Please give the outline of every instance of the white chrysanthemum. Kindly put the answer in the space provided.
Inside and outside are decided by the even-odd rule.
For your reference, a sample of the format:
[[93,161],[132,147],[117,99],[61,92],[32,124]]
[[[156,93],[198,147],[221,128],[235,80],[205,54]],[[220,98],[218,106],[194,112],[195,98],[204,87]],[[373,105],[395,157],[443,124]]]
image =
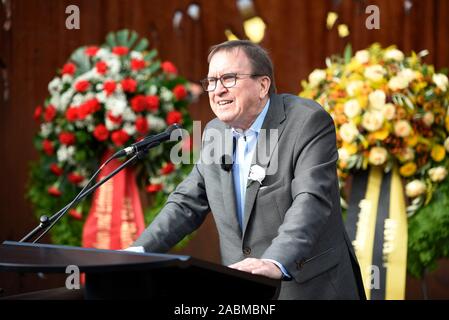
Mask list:
[[87,123],[84,119],[83,121],[75,121],[74,124],[77,129],[81,129],[85,127],[86,127]]
[[65,162],[71,160],[72,160],[73,156],[75,152],[75,148],[74,146],[70,146],[62,145],[58,148],[57,152],[57,156],[58,162]]
[[172,91],[168,90],[166,87],[162,87],[161,90],[160,97],[162,101],[171,102],[173,99],[173,95]]
[[158,89],[156,85],[153,85],[149,86],[149,87],[146,93],[148,95],[156,95],[158,90]]
[[345,115],[349,118],[353,118],[357,116],[361,113],[361,108],[359,102],[355,99],[350,99],[352,100],[348,100],[344,105],[344,111]]
[[359,80],[354,80],[356,81],[351,81],[347,84],[346,89],[347,92],[350,97],[356,96],[358,92],[363,86],[363,81]]
[[398,73],[398,76],[405,79],[409,82],[410,82],[417,78],[417,72],[409,68],[406,68],[402,70]]
[[384,118],[383,113],[380,112],[376,110],[372,110],[365,113],[362,118],[362,126],[367,130],[371,132],[375,131],[381,128],[383,124],[384,120]]
[[130,55],[132,59],[136,59],[143,60],[143,54],[140,52],[133,50],[130,53]]
[[360,64],[364,64],[368,62],[370,56],[368,51],[366,50],[360,50],[355,53],[355,57],[356,61],[360,63]]
[[61,100],[61,96],[59,94],[55,94],[50,97],[49,104],[53,105],[58,111],[64,112],[66,110],[62,108],[61,107],[61,103],[60,105]]
[[349,123],[344,123],[341,127],[339,132],[342,139],[344,141],[348,143],[349,143],[353,142],[359,133],[359,132],[356,126],[351,122]]
[[385,104],[386,100],[386,95],[384,91],[382,90],[375,90],[369,94],[368,98],[370,105],[372,108],[380,111],[384,109]]
[[407,147],[401,152],[400,156],[400,160],[403,162],[407,162],[412,161],[415,159],[415,153],[414,149],[410,148],[411,147]]
[[136,128],[134,123],[127,122],[123,124],[123,129],[129,136],[133,136],[136,132]]
[[447,90],[448,86],[448,77],[444,74],[439,73],[433,75],[432,78],[433,81],[439,89],[445,92]]
[[155,116],[151,114],[148,114],[146,117],[149,124],[150,129],[155,131],[158,132],[162,131],[167,127],[166,122],[162,118]]
[[159,184],[163,183],[163,176],[154,176],[150,178],[149,181],[150,184]]
[[121,64],[120,60],[116,57],[115,56],[113,57],[108,58],[110,59],[105,60],[106,65],[107,63],[108,68],[108,72],[113,76],[119,74],[121,66]]
[[109,132],[110,131],[111,131],[119,128],[120,126],[121,125],[113,122],[108,118],[106,118],[105,121],[105,125]]
[[428,127],[430,127],[434,122],[435,118],[434,114],[430,111],[429,111],[425,113],[422,119],[424,124]]
[[135,121],[137,117],[136,115],[131,108],[126,108],[122,115],[122,118],[124,121],[135,122]]
[[105,104],[105,108],[110,111],[113,116],[118,117],[116,116],[121,116],[126,109],[127,107],[127,103],[126,96],[122,94],[114,94],[109,96],[106,100]]
[[53,124],[51,123],[42,123],[40,126],[40,133],[43,138],[46,138],[52,133],[53,129]]
[[387,60],[401,61],[404,59],[404,55],[401,50],[395,49],[390,49],[385,52],[384,57]]
[[58,110],[61,111],[65,111],[72,99],[72,97],[75,92],[76,91],[71,88],[70,88],[62,94],[60,98],[59,106]]
[[322,81],[326,79],[326,71],[321,69],[316,69],[308,76],[309,84],[311,87],[315,87]]
[[92,68],[94,69],[89,70],[82,74],[81,74],[73,80],[72,87],[74,88],[76,83],[80,81],[85,81],[98,80],[98,75],[96,71],[96,68]]
[[63,75],[62,76],[62,81],[64,84],[67,83],[71,83],[73,80],[73,76],[69,74],[65,74]]
[[390,103],[386,103],[382,111],[384,115],[387,120],[392,120],[395,116],[396,112],[396,108],[394,104]]
[[88,114],[90,115],[86,116],[84,120],[79,120],[74,122],[75,126],[78,128],[86,128],[91,125],[94,125],[94,118],[92,114]]
[[96,52],[95,57],[101,60],[104,60],[111,56],[113,54],[110,51],[104,48],[101,48]]
[[398,120],[394,125],[394,131],[396,136],[401,137],[405,137],[409,136],[412,132],[412,128],[410,124],[407,120]]
[[417,72],[409,68],[404,68],[406,69],[401,70],[398,74],[390,79],[388,83],[388,87],[393,90],[399,90],[408,87],[409,83],[415,79],[417,78]]
[[426,191],[426,187],[425,183],[419,180],[413,180],[406,185],[406,195],[411,198],[414,198],[422,194]]
[[406,78],[397,76],[395,76],[391,78],[388,83],[388,87],[392,90],[400,90],[408,87],[409,83],[409,82]]
[[166,102],[161,104],[161,108],[166,112],[169,112],[174,110],[174,104],[171,102]]
[[85,100],[84,96],[82,95],[83,94],[77,93],[73,96],[71,104],[74,105],[78,106],[82,104]]
[[386,149],[382,147],[375,147],[371,148],[368,159],[369,163],[373,164],[374,165],[381,165],[385,163],[386,162],[388,153]]
[[446,168],[442,166],[437,166],[439,167],[431,168],[428,172],[429,176],[432,181],[434,182],[438,182],[442,181],[446,178],[447,174],[447,172]]
[[383,79],[384,75],[386,74],[386,70],[380,65],[373,65],[367,67],[364,72],[364,76],[368,79],[372,81],[377,82]]
[[62,82],[60,78],[59,77],[55,77],[48,85],[48,89],[50,94],[52,95],[57,94],[59,94],[62,89]]
[[87,92],[84,96],[84,102],[92,99],[96,97],[96,94],[92,92]]
[[339,160],[345,162],[347,162],[349,159],[350,155],[347,149],[346,149],[342,147],[338,149]]
[[95,98],[101,103],[105,103],[107,98],[106,93],[107,92],[101,91],[97,93],[96,92]]

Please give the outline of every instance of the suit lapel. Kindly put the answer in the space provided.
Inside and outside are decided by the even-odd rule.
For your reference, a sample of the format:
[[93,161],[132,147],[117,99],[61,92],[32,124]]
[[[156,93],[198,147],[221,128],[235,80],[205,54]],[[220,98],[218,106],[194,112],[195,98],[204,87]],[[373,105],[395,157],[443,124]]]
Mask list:
[[[267,130],[265,135],[261,134],[259,135],[252,161],[251,166],[256,165],[256,164],[262,167],[265,171],[273,154],[273,153],[284,128],[282,124],[285,118],[285,112],[282,97],[278,95],[272,95],[270,98],[270,105],[261,129]],[[252,211],[257,194],[260,187],[260,183],[256,181],[252,181],[248,179],[248,181],[245,199],[243,227],[243,238],[245,233]],[[269,129],[278,129],[277,141],[270,141]],[[269,156],[264,156],[265,162],[263,159],[259,159],[257,155],[260,149],[264,152],[266,150],[270,150]],[[272,145],[274,143],[273,147],[268,149],[267,147]]]

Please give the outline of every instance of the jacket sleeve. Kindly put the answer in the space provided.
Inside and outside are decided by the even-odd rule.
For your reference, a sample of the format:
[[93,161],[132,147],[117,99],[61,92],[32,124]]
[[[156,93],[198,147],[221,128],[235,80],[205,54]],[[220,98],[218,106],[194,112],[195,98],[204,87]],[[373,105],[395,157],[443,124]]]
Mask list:
[[203,176],[201,172],[201,164],[197,163],[193,168],[191,172],[185,180],[179,184],[175,190],[168,198],[167,202],[163,208],[153,221],[144,231],[132,246],[143,246],[147,252],[165,252],[175,245],[186,236],[198,228],[203,222],[210,210],[206,193]]

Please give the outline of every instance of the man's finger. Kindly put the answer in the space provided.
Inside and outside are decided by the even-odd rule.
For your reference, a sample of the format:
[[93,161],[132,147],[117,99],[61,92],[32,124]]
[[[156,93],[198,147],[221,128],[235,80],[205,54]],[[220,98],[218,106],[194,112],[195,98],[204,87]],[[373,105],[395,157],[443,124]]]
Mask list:
[[277,279],[281,279],[282,277],[282,275],[280,271],[279,270],[275,270],[267,267],[260,267],[262,268],[257,268],[252,271],[251,273],[253,274],[262,275],[270,278]]

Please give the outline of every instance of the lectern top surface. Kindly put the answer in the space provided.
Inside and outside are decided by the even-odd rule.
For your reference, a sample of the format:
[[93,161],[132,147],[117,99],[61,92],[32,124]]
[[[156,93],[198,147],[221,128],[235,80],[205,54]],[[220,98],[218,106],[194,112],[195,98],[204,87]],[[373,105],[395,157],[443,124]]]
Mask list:
[[122,268],[148,269],[150,267],[166,267],[171,265],[178,266],[189,260],[190,256],[149,253],[138,253],[126,251],[95,249],[45,244],[34,244],[5,241],[0,247],[0,270],[6,271],[41,272],[64,272],[68,265],[75,265],[79,267],[81,271],[95,272],[97,270],[103,272],[107,270],[114,271],[118,271]]

